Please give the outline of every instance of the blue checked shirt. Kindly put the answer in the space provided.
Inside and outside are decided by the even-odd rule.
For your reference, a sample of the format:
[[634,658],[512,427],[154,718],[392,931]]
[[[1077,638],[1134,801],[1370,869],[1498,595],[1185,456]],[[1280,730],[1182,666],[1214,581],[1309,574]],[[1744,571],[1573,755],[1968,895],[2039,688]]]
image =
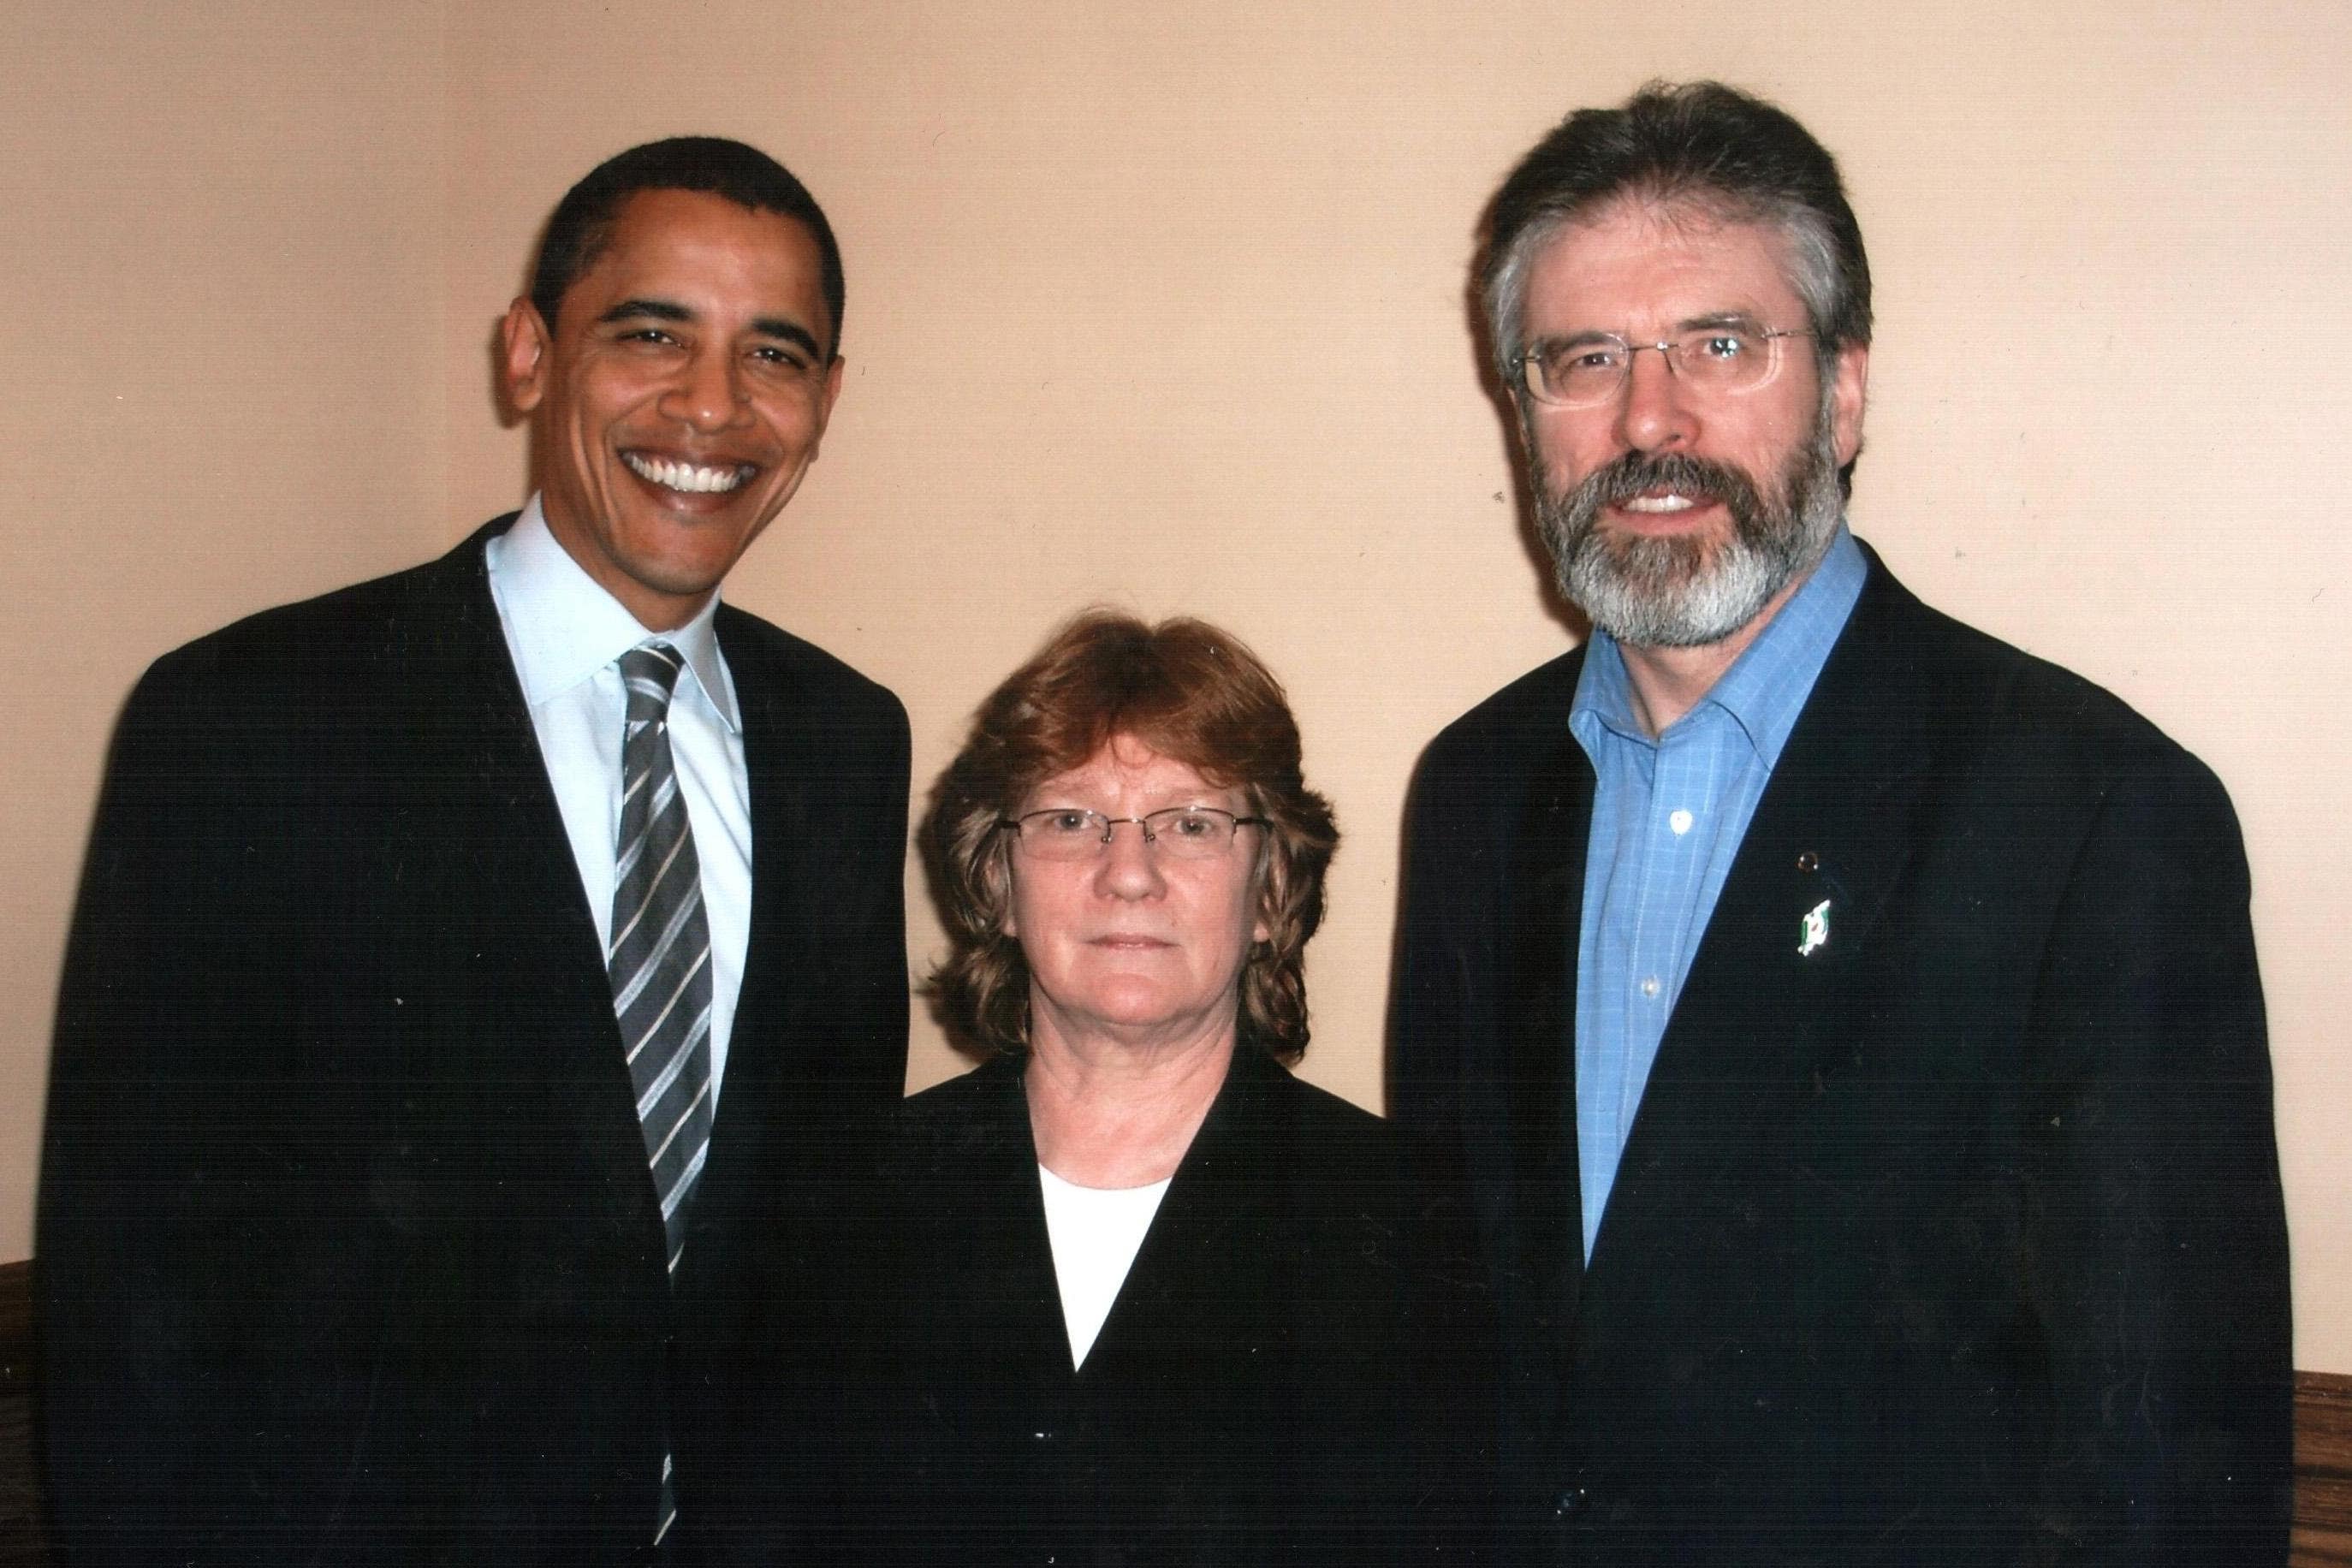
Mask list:
[[1694,955],[1771,771],[1861,591],[1867,569],[1860,550],[1843,523],[1821,564],[1697,705],[1653,741],[1638,721],[1622,656],[1608,634],[1593,632],[1572,704],[1569,725],[1596,770],[1579,951],[1575,1076],[1584,1252],[1590,1260],[1624,1145],[1650,1070]]

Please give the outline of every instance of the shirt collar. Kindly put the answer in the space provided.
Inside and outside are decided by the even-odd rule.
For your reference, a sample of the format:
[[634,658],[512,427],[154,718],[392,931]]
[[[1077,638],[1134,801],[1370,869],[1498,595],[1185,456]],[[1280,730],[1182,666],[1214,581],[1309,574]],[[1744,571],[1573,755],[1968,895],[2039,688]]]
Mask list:
[[[1720,711],[1735,721],[1767,768],[1773,767],[1835,642],[1860,595],[1867,572],[1867,562],[1842,520],[1821,563],[1700,702],[1665,731],[1668,736],[1706,711]],[[1651,743],[1635,713],[1629,678],[1616,640],[1603,630],[1593,629],[1570,713],[1572,729],[1597,723],[1622,736]]]
[[740,717],[732,683],[720,654],[714,622],[719,596],[715,593],[691,621],[671,631],[651,634],[608,591],[588,575],[548,528],[539,495],[533,494],[510,529],[489,542],[487,565],[509,635],[526,699],[534,709],[594,676],[633,647],[658,639],[676,647],[709,704],[730,731],[740,732]]

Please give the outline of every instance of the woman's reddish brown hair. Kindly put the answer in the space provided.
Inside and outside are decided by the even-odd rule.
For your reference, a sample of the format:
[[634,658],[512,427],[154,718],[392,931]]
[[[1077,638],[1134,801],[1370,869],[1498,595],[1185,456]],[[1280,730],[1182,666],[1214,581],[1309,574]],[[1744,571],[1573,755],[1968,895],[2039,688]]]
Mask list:
[[1210,784],[1244,793],[1250,814],[1269,819],[1259,858],[1259,915],[1269,934],[1247,953],[1240,986],[1239,1040],[1291,1063],[1309,1040],[1302,956],[1324,913],[1324,879],[1339,837],[1328,803],[1303,782],[1299,732],[1278,681],[1240,640],[1198,619],[1175,617],[1153,626],[1115,612],[1089,611],[1068,623],[982,704],[967,743],[942,776],[920,832],[952,950],[932,976],[931,990],[956,1027],[990,1050],[1018,1053],[1028,1047],[1029,973],[1018,942],[1004,933],[1010,836],[1001,827],[1042,781],[1083,765],[1120,737],[1192,767]]

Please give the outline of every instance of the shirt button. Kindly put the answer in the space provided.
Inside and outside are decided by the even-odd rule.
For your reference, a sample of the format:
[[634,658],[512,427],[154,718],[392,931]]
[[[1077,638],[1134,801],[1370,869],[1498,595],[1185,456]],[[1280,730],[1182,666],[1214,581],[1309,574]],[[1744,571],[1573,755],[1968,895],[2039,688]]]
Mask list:
[[1663,989],[1659,977],[1652,976],[1642,979],[1639,989],[1645,997],[1655,998]]
[[1553,1498],[1553,1510],[1556,1517],[1564,1521],[1573,1521],[1584,1515],[1590,1507],[1590,1498],[1584,1488],[1571,1486],[1560,1489]]
[[1674,834],[1679,837],[1687,833],[1694,824],[1695,819],[1693,815],[1688,809],[1675,809],[1669,816],[1669,825]]

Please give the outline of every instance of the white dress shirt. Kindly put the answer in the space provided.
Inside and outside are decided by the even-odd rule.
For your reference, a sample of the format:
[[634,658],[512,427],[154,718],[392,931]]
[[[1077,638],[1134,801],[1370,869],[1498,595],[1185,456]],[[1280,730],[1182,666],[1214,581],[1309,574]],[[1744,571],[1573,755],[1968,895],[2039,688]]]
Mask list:
[[609,951],[620,805],[625,696],[615,661],[633,647],[656,640],[670,643],[686,659],[668,715],[674,761],[694,838],[712,949],[711,1084],[715,1113],[741,981],[751,904],[751,816],[740,708],[713,627],[718,595],[688,624],[671,632],[652,634],[580,566],[551,533],[535,494],[509,531],[488,542],[487,559],[492,591],[601,942]]

